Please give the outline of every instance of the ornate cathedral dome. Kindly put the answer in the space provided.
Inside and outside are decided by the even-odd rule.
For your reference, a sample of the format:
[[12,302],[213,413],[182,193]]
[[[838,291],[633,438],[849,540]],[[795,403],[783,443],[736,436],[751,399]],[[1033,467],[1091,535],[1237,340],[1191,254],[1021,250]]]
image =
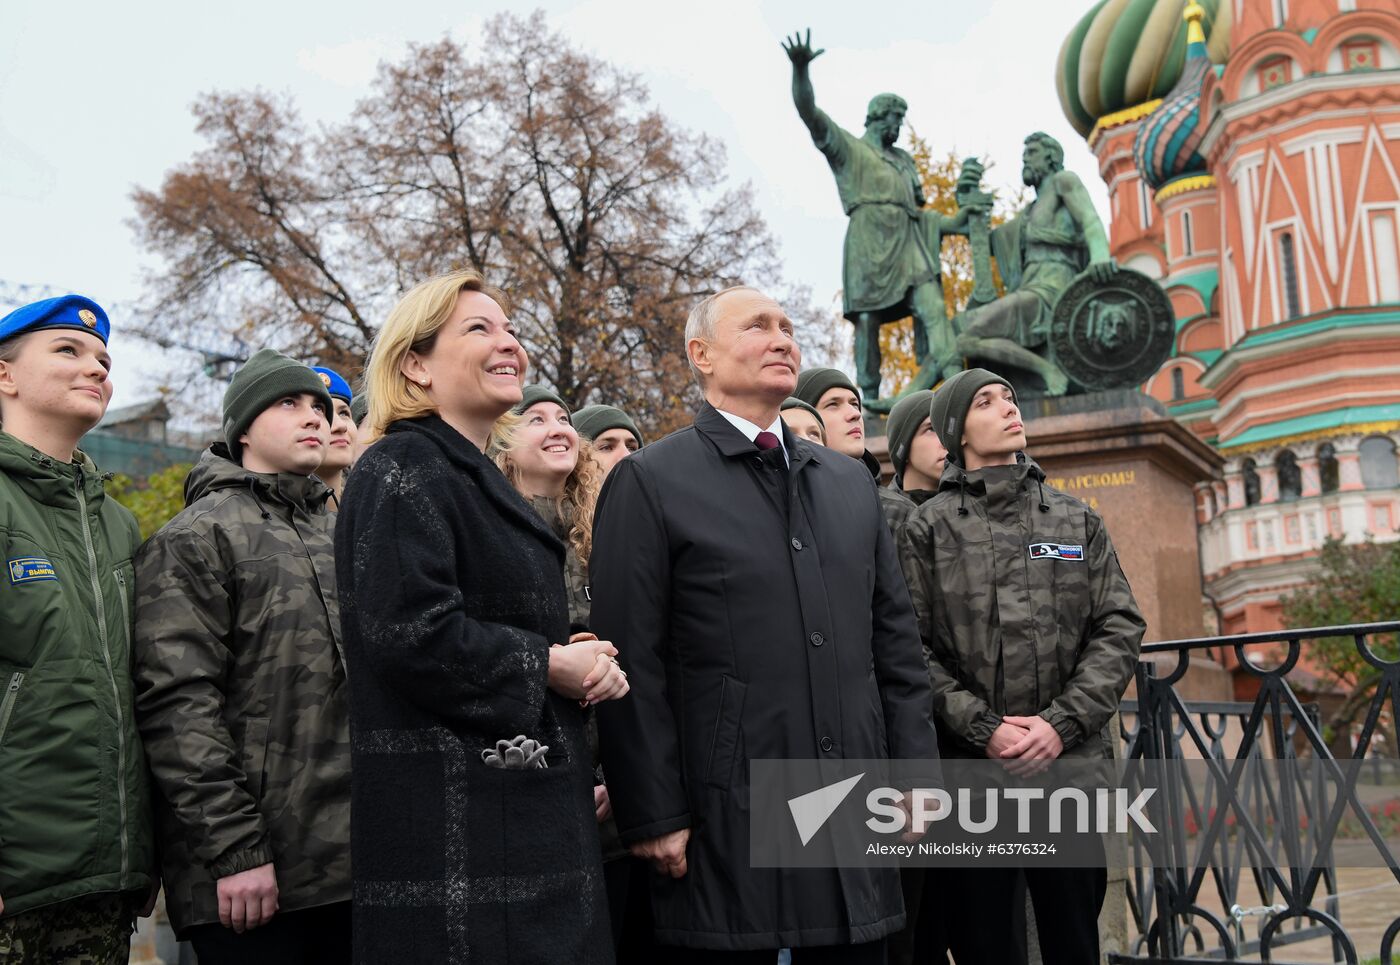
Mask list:
[[[1097,0],[1066,38],[1060,52],[1056,80],[1063,111],[1073,127],[1087,138],[1101,118],[1148,105],[1171,92],[1182,78],[1187,64],[1187,25],[1182,18],[1184,0]],[[1230,0],[1200,0],[1204,45],[1209,62],[1222,63],[1229,49]]]
[[1211,66],[1202,25],[1206,10],[1195,0],[1185,10],[1188,39],[1185,61],[1178,82],[1167,94],[1158,108],[1146,119],[1138,130],[1134,145],[1134,158],[1141,177],[1154,190],[1169,182],[1206,173],[1206,162],[1198,152],[1205,131],[1200,102],[1202,85]]

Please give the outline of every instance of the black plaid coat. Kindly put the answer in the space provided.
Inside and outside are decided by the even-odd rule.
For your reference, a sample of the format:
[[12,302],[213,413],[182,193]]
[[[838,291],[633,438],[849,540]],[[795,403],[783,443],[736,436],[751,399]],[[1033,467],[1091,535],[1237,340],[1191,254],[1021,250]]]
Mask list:
[[[569,638],[562,543],[476,447],[438,417],[395,422],[353,469],[337,523],[337,569],[351,690],[353,759],[352,846],[355,962],[461,964],[610,962],[611,942],[603,890],[583,711],[546,688],[549,646]],[[550,745],[547,769],[509,772],[484,765],[481,750],[522,733]]]

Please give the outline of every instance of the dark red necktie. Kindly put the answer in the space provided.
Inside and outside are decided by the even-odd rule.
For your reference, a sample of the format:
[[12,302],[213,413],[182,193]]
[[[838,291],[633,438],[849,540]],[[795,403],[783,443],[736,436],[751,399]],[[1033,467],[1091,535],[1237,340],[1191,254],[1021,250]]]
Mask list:
[[767,451],[778,447],[780,443],[778,438],[773,432],[763,431],[758,434],[754,439],[754,443],[759,450],[763,451]]

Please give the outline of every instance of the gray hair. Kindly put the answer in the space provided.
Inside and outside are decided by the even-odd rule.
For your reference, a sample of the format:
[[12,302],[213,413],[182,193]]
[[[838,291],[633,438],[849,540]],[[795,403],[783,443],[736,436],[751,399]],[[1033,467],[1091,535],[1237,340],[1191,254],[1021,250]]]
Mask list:
[[714,340],[715,326],[718,316],[717,303],[721,296],[736,291],[746,290],[761,293],[758,289],[748,285],[734,285],[706,296],[692,308],[687,318],[684,333],[685,354],[692,373],[699,385],[704,388],[704,377],[690,360],[688,346],[691,339]]

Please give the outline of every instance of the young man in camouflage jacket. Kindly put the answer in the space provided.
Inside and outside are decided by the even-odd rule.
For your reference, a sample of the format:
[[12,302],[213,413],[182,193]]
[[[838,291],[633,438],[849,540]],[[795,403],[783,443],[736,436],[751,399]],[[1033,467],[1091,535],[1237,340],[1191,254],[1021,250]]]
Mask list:
[[170,917],[179,937],[192,941],[202,965],[349,962],[351,937],[349,700],[337,600],[329,490],[313,476],[326,452],[332,401],[319,375],[297,361],[266,350],[255,354],[234,377],[224,398],[224,441],[206,450],[186,482],[187,507],[143,546],[136,558],[137,601],[134,664],[137,719],[156,788],[158,836]]
[[904,523],[917,508],[935,495],[947,457],[947,451],[930,423],[929,409],[934,392],[930,390],[920,390],[903,397],[891,409],[886,423],[889,453],[894,472],[891,482],[877,490],[886,520],[896,538]]
[[[1012,386],[988,370],[972,369],[955,375],[936,390],[929,417],[949,453],[937,495],[910,515],[899,535],[900,554],[925,647],[943,758],[991,758],[1017,771],[1063,757],[1099,759],[1111,756],[1109,724],[1134,669],[1145,626],[1100,516],[1080,501],[1046,486],[1044,472],[1024,454],[1025,432]],[[1010,918],[1018,869],[943,869],[936,893],[942,893],[951,949],[957,962],[1016,962]],[[1099,961],[1097,919],[1106,884],[1105,868],[1027,868],[1023,872],[1035,906],[1044,963],[1074,965]]]

